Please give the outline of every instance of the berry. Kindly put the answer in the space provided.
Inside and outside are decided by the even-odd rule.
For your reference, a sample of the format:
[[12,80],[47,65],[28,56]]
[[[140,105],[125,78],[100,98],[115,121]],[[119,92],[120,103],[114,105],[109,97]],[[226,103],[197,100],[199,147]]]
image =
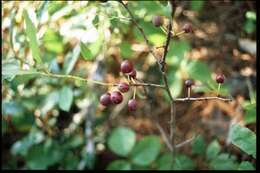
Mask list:
[[121,82],[120,84],[119,82],[118,89],[118,90],[122,92],[123,93],[130,91],[129,90],[129,85],[127,83],[123,82]]
[[223,84],[224,83],[224,79],[225,79],[224,75],[220,74],[222,75],[217,75],[216,78],[216,82],[220,84]]
[[185,86],[188,88],[192,86],[193,85],[193,81],[189,79],[185,81]]
[[153,16],[152,21],[153,25],[157,27],[161,26],[163,23],[163,18],[162,20],[161,16],[157,15],[158,16]]
[[101,94],[100,101],[100,102],[103,106],[107,106],[111,103],[111,99],[110,98],[111,94],[110,93],[106,93],[102,95]]
[[186,24],[182,27],[182,29],[185,33],[189,33],[193,32],[192,25],[188,23]]
[[133,65],[130,61],[126,60],[125,60],[121,63],[121,67],[119,68],[121,68],[121,72],[124,73],[130,73],[133,69]]
[[128,107],[129,111],[135,111],[137,108],[137,101],[134,99],[130,99],[128,102]]
[[121,93],[117,91],[113,91],[110,96],[111,102],[115,104],[119,104],[123,101],[123,97]]
[[136,69],[132,70],[129,74],[130,77],[134,79],[136,78],[136,70],[134,70]]

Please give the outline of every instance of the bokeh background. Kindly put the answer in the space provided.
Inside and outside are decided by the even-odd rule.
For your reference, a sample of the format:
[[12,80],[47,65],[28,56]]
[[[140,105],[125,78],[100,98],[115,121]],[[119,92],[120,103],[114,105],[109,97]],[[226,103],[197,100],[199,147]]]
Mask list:
[[[22,73],[26,70],[47,71],[57,74],[72,75],[112,83],[126,80],[120,73],[120,62],[127,59],[133,62],[137,72],[137,78],[149,83],[163,83],[155,60],[150,54],[141,34],[133,24],[129,15],[120,3],[113,1],[104,2],[98,1],[69,1],[9,2],[3,1],[2,6],[2,53],[2,169],[170,169],[170,162],[172,158],[167,149],[154,122],[153,117],[169,132],[168,124],[170,113],[169,100],[163,90],[156,88],[149,88],[149,100],[145,99],[143,90],[139,87],[137,93],[138,109],[134,112],[127,111],[127,102],[132,96],[132,90],[124,95],[124,101],[119,105],[105,108],[98,103],[100,95],[115,88],[101,86],[75,80],[55,78]],[[176,116],[177,114],[176,143],[195,137],[192,142],[178,149],[178,161],[173,169],[242,169],[240,163],[244,160],[247,169],[254,169],[255,159],[230,143],[228,135],[232,124],[238,123],[254,132],[256,127],[256,12],[255,1],[195,1],[178,1],[174,19],[174,31],[179,32],[185,23],[192,23],[194,33],[182,35],[172,40],[167,58],[167,71],[171,91],[174,97],[186,97],[187,92],[183,84],[188,77],[196,82],[192,92],[193,97],[215,96],[217,87],[214,79],[217,74],[224,74],[226,80],[221,89],[221,96],[234,98],[232,102],[210,101],[177,103]],[[125,1],[153,45],[156,53],[161,54],[162,50],[155,47],[164,45],[166,34],[159,28],[153,26],[151,20],[154,15],[163,15],[165,28],[168,22],[169,8],[165,1]],[[39,46],[40,65],[32,56],[33,48]],[[36,33],[36,42],[32,42],[33,33]]]

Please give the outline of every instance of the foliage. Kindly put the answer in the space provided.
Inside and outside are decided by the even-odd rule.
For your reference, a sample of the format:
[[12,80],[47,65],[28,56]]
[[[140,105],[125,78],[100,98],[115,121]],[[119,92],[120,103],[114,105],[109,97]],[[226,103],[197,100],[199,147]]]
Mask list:
[[[134,26],[129,15],[119,2],[115,1],[103,2],[98,1],[64,2],[41,1],[37,2],[26,2],[3,1],[2,24],[2,116],[3,160],[2,165],[4,169],[62,169],[66,170],[103,168],[109,170],[192,170],[199,169],[196,158],[201,158],[205,160],[206,167],[213,170],[254,170],[255,165],[250,161],[244,160],[240,161],[233,153],[224,152],[224,148],[219,142],[217,137],[208,142],[204,135],[198,135],[191,144],[187,144],[190,153],[179,152],[174,156],[169,152],[160,136],[150,133],[140,133],[140,130],[133,129],[135,122],[128,126],[122,120],[129,122],[128,114],[121,110],[120,106],[115,106],[115,110],[105,109],[98,104],[98,96],[105,88],[88,83],[85,79],[92,79],[98,81],[119,82],[118,62],[124,59],[130,59],[135,63],[140,79],[160,83],[161,79],[155,63],[147,52],[144,40],[138,29]],[[210,94],[218,88],[211,75],[214,71],[206,60],[194,59],[189,57],[190,53],[194,48],[192,40],[185,36],[172,39],[166,59],[169,87],[173,97],[183,96],[185,89],[183,80],[189,78],[204,86],[194,88],[194,93],[199,92]],[[155,14],[163,16],[166,21],[170,14],[170,8],[166,1],[144,1],[132,2],[128,1],[128,5],[147,36],[153,47],[162,46],[166,40],[166,36],[162,29],[152,26],[151,19]],[[231,127],[228,138],[232,144],[241,150],[241,154],[245,154],[256,159],[256,136],[252,130],[236,124]],[[245,112],[244,119],[246,125],[256,123],[256,102],[246,100],[242,106]],[[245,16],[244,31],[248,34],[254,33],[255,27],[256,15],[254,11],[246,11]],[[190,1],[184,10],[196,12],[195,17],[204,13],[207,1]],[[132,118],[137,119],[143,116],[152,117],[144,105],[149,103],[146,99],[141,100],[142,92],[137,92],[142,107]],[[155,95],[157,103],[160,107],[152,107],[152,113],[156,113],[156,109],[164,109],[162,105],[165,101],[162,93],[152,90]],[[109,151],[116,159],[108,159],[103,166],[101,155]],[[221,95],[226,96],[230,93],[230,89],[225,83],[220,90]],[[180,21],[186,15],[177,15],[176,20],[178,31],[182,25]],[[60,78],[51,77],[50,73],[60,75]],[[81,78],[74,78],[70,76],[77,76]]]

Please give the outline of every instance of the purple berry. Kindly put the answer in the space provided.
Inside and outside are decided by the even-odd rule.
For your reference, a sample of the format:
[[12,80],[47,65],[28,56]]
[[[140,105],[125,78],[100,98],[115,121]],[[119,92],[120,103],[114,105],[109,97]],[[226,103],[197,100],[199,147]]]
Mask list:
[[182,29],[185,33],[189,33],[193,32],[192,25],[188,23],[186,24],[182,27]]
[[216,82],[220,84],[223,84],[225,79],[224,75],[220,74],[222,75],[217,75],[216,78]]
[[121,93],[117,91],[113,91],[110,96],[111,102],[115,104],[119,104],[123,101],[123,97]]
[[136,79],[136,70],[134,70],[136,69],[132,70],[129,74],[130,77],[134,79]]
[[121,72],[124,73],[130,73],[133,69],[133,65],[130,61],[126,60],[125,60],[121,63],[121,67],[119,68],[121,68]]
[[153,25],[157,27],[161,26],[163,23],[163,18],[162,20],[161,16],[157,15],[155,16],[153,16],[152,21]]
[[129,90],[129,85],[127,83],[123,82],[121,82],[120,84],[119,82],[118,89],[118,90],[122,92],[123,93],[130,91]]
[[108,93],[104,93],[106,94],[101,95],[100,99],[100,103],[104,106],[108,106],[111,102],[110,95],[112,94]]
[[188,88],[192,86],[193,85],[193,81],[189,79],[185,81],[185,86]]
[[135,111],[137,108],[137,101],[134,99],[130,99],[128,102],[128,107],[129,111]]

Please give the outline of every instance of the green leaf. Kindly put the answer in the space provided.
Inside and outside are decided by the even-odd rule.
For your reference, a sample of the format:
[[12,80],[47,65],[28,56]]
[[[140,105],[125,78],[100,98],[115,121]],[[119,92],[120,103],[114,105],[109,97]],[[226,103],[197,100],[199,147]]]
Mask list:
[[93,56],[89,48],[82,42],[81,41],[80,46],[81,54],[85,60],[90,60],[94,57]]
[[247,161],[242,161],[244,162],[241,162],[238,168],[238,170],[255,170],[255,169],[252,163],[251,163]]
[[69,111],[72,103],[73,101],[73,92],[71,88],[67,86],[62,86],[64,87],[60,90],[59,95],[59,105],[60,109],[65,111]]
[[178,41],[180,40],[173,40],[171,44],[170,45],[169,50],[166,61],[167,61],[167,64],[172,65],[179,65],[182,61],[184,58],[186,53],[191,50],[190,46],[189,42],[188,42],[184,40]]
[[251,20],[256,21],[256,13],[253,11],[247,11],[246,14],[246,18]]
[[139,141],[138,142],[133,149],[133,150],[130,155],[130,158],[132,162],[133,163],[140,166],[146,166],[153,162],[159,154],[161,147],[160,139],[156,136],[148,136],[146,137],[145,137]]
[[58,34],[60,33],[56,32],[52,29],[47,29],[47,30],[44,35],[43,38],[44,46],[48,51],[56,53],[62,53],[63,51],[63,42],[62,37]]
[[51,142],[48,146],[42,144],[38,145],[34,145],[28,152],[28,155],[26,156],[27,166],[31,169],[47,169],[48,167],[49,166],[54,164],[63,159],[64,152],[62,151],[60,146],[56,143],[55,142]]
[[215,140],[211,142],[207,148],[207,159],[209,160],[213,159],[217,156],[221,149],[219,144],[217,140]]
[[33,128],[29,131],[31,132],[21,140],[17,141],[12,145],[11,152],[13,155],[17,155],[19,154],[23,155],[23,156],[27,154],[28,149],[30,149],[32,145],[37,144],[38,144],[43,141],[45,137],[43,133],[35,128]]
[[200,135],[196,137],[192,143],[192,153],[195,154],[203,154],[205,153],[206,145],[204,139],[201,135]]
[[73,70],[74,66],[75,65],[77,60],[78,60],[80,53],[80,46],[79,44],[72,50],[74,51],[70,52],[65,56],[64,67],[63,69],[65,74],[68,74]]
[[112,162],[111,162],[106,169],[109,170],[131,170],[131,167],[130,163],[124,160],[116,160]]
[[59,92],[55,91],[52,92],[46,96],[46,97],[43,101],[40,108],[41,112],[41,116],[45,116],[45,114],[49,111],[58,103],[59,99]]
[[243,151],[250,155],[252,155],[255,159],[256,157],[256,136],[254,132],[253,132],[249,129],[245,127],[243,127],[237,124],[233,125],[232,125],[230,130],[228,138],[230,142],[239,148]]
[[29,17],[27,12],[25,9],[23,12],[23,16],[25,19],[26,28],[25,29],[26,34],[29,40],[29,45],[32,52],[32,55],[34,59],[35,59],[37,63],[41,63],[40,50],[38,46],[38,43],[36,35],[36,29]]
[[132,56],[133,52],[131,48],[131,44],[129,44],[129,43],[124,41],[124,43],[123,41],[120,45],[120,50],[122,57],[126,57],[127,58]]
[[24,110],[22,106],[20,105],[22,104],[20,104],[15,101],[9,101],[5,100],[3,101],[2,102],[2,115],[17,116],[21,115],[22,114]]
[[188,65],[187,68],[186,67],[189,77],[195,80],[198,80],[202,82],[207,83],[207,82],[212,80],[211,76],[211,72],[207,64],[203,62],[196,60],[191,61]]
[[181,77],[181,74],[179,70],[177,71],[170,71],[170,73],[168,73],[170,77],[169,78],[170,91],[171,91],[173,97],[176,97],[180,95],[181,94],[183,81]]
[[256,103],[251,103],[253,104],[249,103],[251,104],[247,104],[243,106],[245,110],[245,115],[244,119],[246,124],[248,124],[256,122]]
[[247,33],[249,34],[255,31],[256,27],[256,24],[251,20],[246,20],[246,22],[244,24],[243,28],[246,32]]
[[192,0],[190,6],[191,4],[191,10],[199,12],[200,10],[201,12],[202,7],[203,9],[204,3],[206,1],[200,0]]
[[228,154],[227,153],[223,153],[219,155],[214,159],[210,162],[210,167],[214,170],[236,170],[238,165],[237,164],[235,161],[235,159]]
[[171,153],[166,153],[160,157],[157,161],[157,164],[158,170],[171,170],[172,162],[173,164],[173,158]]
[[195,164],[194,163],[188,156],[184,155],[177,155],[174,163],[174,170],[193,170],[195,168]]
[[134,131],[133,131],[129,128],[123,127],[119,127],[115,129],[114,129],[108,139],[108,145],[109,149],[120,156],[127,156],[130,152],[134,146],[136,141],[136,137]]

